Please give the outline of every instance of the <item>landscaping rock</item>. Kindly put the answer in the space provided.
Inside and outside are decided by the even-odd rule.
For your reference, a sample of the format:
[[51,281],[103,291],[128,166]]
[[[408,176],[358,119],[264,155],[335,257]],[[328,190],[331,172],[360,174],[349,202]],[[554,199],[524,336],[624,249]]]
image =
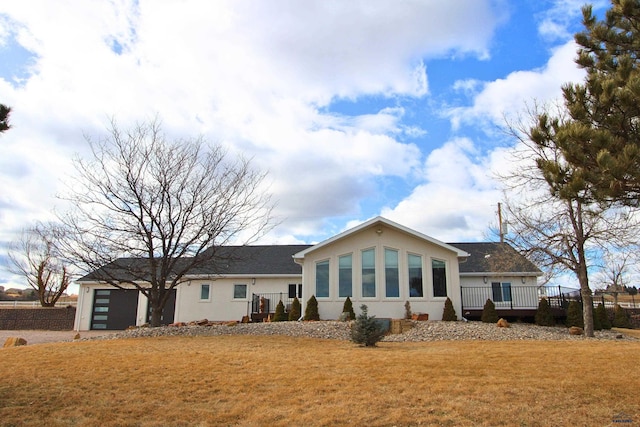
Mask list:
[[510,326],[510,325],[506,319],[502,318],[500,318],[497,323],[497,326],[501,328],[509,328]]
[[582,335],[584,334],[584,330],[582,328],[575,326],[573,326],[569,328],[569,331],[570,335]]
[[25,339],[18,337],[8,337],[3,346],[4,347],[13,347],[27,345],[27,341]]

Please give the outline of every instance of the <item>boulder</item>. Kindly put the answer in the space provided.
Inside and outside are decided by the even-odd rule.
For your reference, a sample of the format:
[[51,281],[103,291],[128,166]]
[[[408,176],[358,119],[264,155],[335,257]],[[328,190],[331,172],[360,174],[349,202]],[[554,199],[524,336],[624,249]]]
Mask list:
[[5,342],[3,347],[13,347],[27,345],[27,341],[25,339],[18,337],[9,337]]
[[584,331],[582,328],[575,326],[573,326],[569,328],[569,331],[570,335],[583,335]]
[[506,319],[502,318],[500,318],[497,323],[497,326],[502,328],[502,327],[506,328],[510,327],[510,325]]
[[74,335],[74,340],[79,340],[81,338],[80,333],[76,333],[75,337]]

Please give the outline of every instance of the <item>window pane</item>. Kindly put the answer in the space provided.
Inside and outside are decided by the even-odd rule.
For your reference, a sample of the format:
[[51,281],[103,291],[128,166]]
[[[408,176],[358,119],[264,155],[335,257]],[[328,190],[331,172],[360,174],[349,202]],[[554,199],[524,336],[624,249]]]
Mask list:
[[347,255],[339,257],[339,297],[352,297],[352,255]]
[[509,302],[512,300],[511,293],[511,284],[509,283],[502,283],[502,291],[503,301]]
[[325,261],[319,262],[316,265],[316,297],[329,297],[329,260]]
[[375,249],[371,249],[362,252],[362,297],[376,297],[375,284]]
[[423,289],[422,266],[422,257],[420,256],[408,254],[409,278],[410,297],[423,297]]
[[291,299],[295,298],[296,296],[296,291],[297,285],[295,284],[289,284],[288,287],[288,298]]
[[210,285],[208,284],[205,284],[201,285],[201,292],[200,299],[203,300],[207,300],[209,299],[210,289]]
[[437,260],[432,260],[433,289],[434,297],[447,297],[446,282],[446,271],[445,262]]
[[492,299],[494,303],[497,302],[502,302],[502,298],[501,285],[499,282],[492,282]]
[[302,298],[302,284],[298,284],[298,297],[299,299]]
[[245,299],[247,296],[247,285],[245,284],[235,284],[234,287],[234,298],[239,299]]
[[385,249],[385,277],[386,293],[386,297],[399,297],[399,284],[398,261],[398,251],[393,250],[389,249]]

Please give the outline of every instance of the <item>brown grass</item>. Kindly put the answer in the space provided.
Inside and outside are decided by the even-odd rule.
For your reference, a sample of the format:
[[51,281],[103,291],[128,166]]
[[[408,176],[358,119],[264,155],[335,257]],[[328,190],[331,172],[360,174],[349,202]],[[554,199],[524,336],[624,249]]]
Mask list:
[[348,342],[282,337],[244,336],[174,337],[62,343],[0,349],[0,425],[104,426],[229,425],[249,426],[320,425],[396,426],[423,425],[467,426],[557,426],[610,425],[617,416],[640,424],[639,384],[640,369],[630,369],[640,351],[640,341],[554,341],[382,343],[378,348],[362,348]]

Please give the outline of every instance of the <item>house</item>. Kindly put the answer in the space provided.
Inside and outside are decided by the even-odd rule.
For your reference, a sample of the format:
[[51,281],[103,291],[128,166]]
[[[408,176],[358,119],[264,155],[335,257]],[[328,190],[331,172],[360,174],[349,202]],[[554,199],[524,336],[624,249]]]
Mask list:
[[[541,271],[505,243],[445,243],[381,217],[377,217],[315,245],[237,246],[224,248],[234,254],[233,260],[220,265],[199,268],[174,290],[164,312],[163,323],[184,322],[203,319],[218,321],[239,320],[245,316],[259,321],[274,311],[280,300],[288,307],[296,296],[303,306],[313,294],[318,301],[319,312],[322,319],[339,319],[345,299],[349,296],[356,310],[362,304],[367,304],[370,313],[380,318],[402,318],[405,312],[405,303],[409,301],[412,312],[428,314],[430,319],[441,319],[445,299],[450,298],[459,317],[464,310],[471,314],[489,298],[512,309],[514,300],[522,295],[526,302],[537,305],[539,291],[536,283]],[[149,310],[146,298],[135,288],[116,288],[98,280],[92,272],[78,281],[80,288],[75,325],[76,330],[101,329],[120,329],[148,322]],[[114,265],[132,264],[137,260],[120,259]]]

